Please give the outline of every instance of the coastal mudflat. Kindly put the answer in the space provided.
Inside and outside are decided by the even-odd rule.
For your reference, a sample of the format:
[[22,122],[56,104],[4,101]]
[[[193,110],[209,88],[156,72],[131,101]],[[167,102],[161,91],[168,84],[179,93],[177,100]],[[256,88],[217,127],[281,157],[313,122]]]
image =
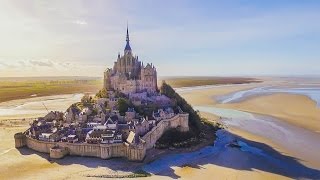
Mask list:
[[[0,128],[0,138],[2,139],[0,147],[0,179],[93,179],[107,175],[128,175],[140,168],[154,175],[142,179],[170,179],[174,178],[191,179],[316,179],[320,176],[318,162],[310,161],[310,157],[306,158],[300,153],[284,145],[289,142],[285,141],[281,144],[271,138],[267,138],[239,126],[230,126],[219,133],[215,146],[208,146],[194,152],[164,155],[149,164],[129,163],[122,159],[101,160],[97,158],[77,157],[69,157],[59,160],[50,160],[47,154],[39,153],[26,149],[15,149],[13,135],[28,128],[28,122],[24,121],[13,120],[11,121],[1,121]],[[253,114],[275,118],[280,124],[284,123],[314,133],[318,133],[317,122],[317,115],[318,111],[315,102],[304,96],[285,93],[270,94],[258,96],[253,96],[238,102],[222,104],[215,98],[217,97],[273,83],[268,82],[237,85],[226,85],[207,87],[182,88],[177,90],[192,106],[197,106],[246,111]],[[25,102],[6,104],[0,108],[16,107],[22,105],[27,110],[32,110],[36,107],[40,107],[42,100],[50,107],[49,99],[42,97],[45,99],[33,100],[38,103],[24,106]],[[231,121],[216,114],[201,111],[201,114],[211,120],[215,120],[224,123]],[[228,145],[236,140],[241,147],[233,147]],[[72,102],[76,99],[71,96],[61,102]],[[233,120],[239,122],[247,120],[250,124],[250,118],[238,119]],[[60,101],[54,102],[56,110]],[[61,103],[63,110],[68,105]],[[13,118],[20,118],[25,115],[17,115]],[[272,133],[272,126],[266,126],[271,128],[270,133]],[[47,111],[42,108],[43,114]]]
[[50,96],[36,97],[24,99],[20,99],[8,101],[0,103],[0,120],[20,119],[29,118],[34,118],[44,116],[49,112],[47,111],[64,111],[72,104],[80,101],[83,95],[83,94],[79,93],[77,94],[72,94],[54,95]]
[[[215,119],[219,121],[229,123],[228,131],[233,134],[242,138],[254,145],[271,156],[280,158],[283,164],[279,166],[277,170],[267,169],[263,170],[255,169],[255,161],[247,157],[252,163],[251,167],[253,171],[259,174],[259,179],[264,178],[269,179],[271,175],[282,175],[283,177],[296,179],[303,178],[316,179],[319,177],[320,164],[317,152],[319,152],[320,130],[320,110],[316,102],[306,95],[290,93],[269,93],[250,96],[239,101],[228,103],[221,103],[219,97],[236,93],[236,92],[245,91],[261,87],[269,86],[272,82],[267,83],[244,85],[232,85],[232,88],[223,86],[210,88],[199,89],[192,91],[184,91],[180,93],[187,101],[196,107],[202,106],[207,111],[201,111],[201,114],[209,119]],[[299,176],[295,176],[289,171],[281,174],[277,171],[286,166],[291,166],[293,171],[303,173],[301,169],[314,171],[314,176],[309,177]],[[220,177],[234,179],[245,179],[247,172],[241,171],[237,171],[233,173],[234,169],[230,168]],[[205,175],[207,171],[203,169],[192,169],[202,177],[211,177]],[[248,112],[248,117],[239,115],[238,113],[230,112],[229,109],[239,110],[244,113]],[[260,119],[252,118],[250,116],[260,116]],[[232,162],[239,165],[244,162]],[[275,85],[281,87],[281,82]],[[223,118],[220,116],[228,116],[229,118]],[[277,135],[282,138],[276,139]],[[290,85],[295,88],[294,83]],[[250,177],[255,177],[252,173]],[[178,168],[179,173],[182,170]],[[220,175],[219,171],[215,172]],[[264,127],[259,127],[259,124]],[[263,120],[259,122],[254,121]],[[211,173],[214,173],[212,169]]]
[[302,95],[289,94],[285,93],[278,93],[276,94],[268,95],[251,98],[245,100],[240,102],[234,103],[222,104],[216,105],[216,107],[231,108],[254,113],[270,115],[294,125],[305,128],[311,131],[318,132],[320,133],[320,109],[314,101],[307,97]]

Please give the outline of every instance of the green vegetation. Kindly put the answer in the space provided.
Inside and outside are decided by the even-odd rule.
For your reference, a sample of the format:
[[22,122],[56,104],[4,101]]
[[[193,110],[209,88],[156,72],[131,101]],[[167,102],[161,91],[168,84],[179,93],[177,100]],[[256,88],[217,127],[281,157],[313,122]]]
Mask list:
[[132,175],[128,175],[127,178],[131,178],[146,177],[150,177],[151,175],[151,174],[143,170],[139,170],[135,171]]
[[81,103],[82,103],[84,107],[88,107],[92,105],[94,103],[94,99],[90,96],[87,94],[85,94],[81,99]]
[[198,140],[196,136],[190,131],[186,132],[181,132],[176,129],[171,129],[167,131],[162,135],[162,136],[156,143],[156,148],[163,149],[171,147],[178,148],[185,148],[190,147],[193,145],[198,144]]
[[[173,100],[173,109],[177,112],[180,110],[189,114],[189,125],[190,131],[186,132],[181,132],[175,129],[169,130],[164,133],[161,138],[157,141],[156,146],[158,148],[167,148],[171,147],[178,148],[184,148],[194,146],[207,139],[212,142],[215,137],[215,131],[221,127],[219,125],[200,117],[199,112],[195,111],[190,104],[177,93],[175,91],[172,87],[165,82],[164,81],[160,89],[160,92],[168,97]],[[117,108],[121,115],[125,115],[125,112],[130,108],[134,108],[140,115],[152,117],[152,112],[160,108],[157,104],[152,104],[136,106],[123,95],[121,94],[116,95],[119,97],[117,104]]]
[[129,107],[133,107],[130,101],[124,98],[119,98],[117,104],[117,108],[119,111],[120,115],[124,116],[126,111],[127,111]]
[[[80,111],[82,111],[85,107],[89,107],[92,108],[95,102],[95,99],[91,96],[89,94],[85,94],[81,99],[81,101],[79,102],[77,102],[71,105],[67,110],[68,112],[70,108],[75,108],[79,110]],[[93,114],[95,110],[94,108],[93,112]]]
[[123,115],[125,115],[125,113],[128,109],[129,108],[134,108],[135,111],[141,115],[145,116],[152,117],[152,113],[160,108],[159,106],[155,104],[141,105],[137,106],[135,105],[124,96],[126,95],[120,94],[116,95],[119,97],[120,97],[117,103],[117,109],[118,109],[120,114]]
[[181,132],[176,129],[171,129],[165,132],[157,142],[155,147],[159,149],[164,149],[172,147],[175,148],[187,148],[195,146],[201,143],[202,142],[210,143],[214,141],[216,136],[215,133],[218,129],[222,129],[223,128],[221,124],[210,121],[204,118],[201,118],[201,128],[199,134],[194,133],[192,130],[187,132]]
[[189,103],[177,93],[175,91],[172,87],[165,82],[164,81],[160,89],[160,92],[168,97],[175,100],[175,108],[180,107],[183,112],[185,112],[189,113],[189,126],[191,131],[196,134],[199,134],[201,129],[201,118],[197,111],[195,111]]
[[200,117],[199,112],[195,111],[190,104],[177,93],[176,93],[172,87],[165,82],[164,81],[160,89],[161,93],[169,97],[170,98],[175,100],[175,109],[180,108],[184,112],[189,113],[189,124],[190,132],[180,132],[177,130],[170,130],[164,133],[161,138],[157,141],[156,146],[158,148],[166,148],[170,147],[181,148],[190,147],[198,144],[206,139],[213,142],[213,139],[215,139],[215,133],[220,127],[219,125]]
[[106,88],[105,90],[104,88],[100,90],[96,95],[97,98],[108,98],[108,94]]
[[231,77],[177,77],[175,78],[164,78],[162,79],[166,81],[166,83],[175,88],[184,87],[200,86],[207,85],[235,84],[239,84],[257,82],[261,82],[260,80],[252,78]]
[[125,175],[88,175],[85,177],[101,178],[135,178],[150,177],[151,175],[151,174],[141,169],[136,171],[131,174]]
[[134,106],[135,111],[139,113],[140,114],[141,114],[150,118],[151,116],[152,118],[152,114],[155,110],[156,112],[160,107],[158,105],[154,104],[150,104],[146,105]]
[[102,87],[102,81],[100,78],[74,77],[62,77],[60,78],[0,78],[0,102],[2,102],[17,99],[30,98],[31,95],[42,96],[54,95],[76,93],[95,92]]

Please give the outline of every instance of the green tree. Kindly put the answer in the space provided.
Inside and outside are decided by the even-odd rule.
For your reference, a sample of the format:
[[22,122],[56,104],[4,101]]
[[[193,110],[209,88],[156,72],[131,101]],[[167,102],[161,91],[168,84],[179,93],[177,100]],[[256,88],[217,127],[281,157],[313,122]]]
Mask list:
[[174,100],[177,107],[180,107],[183,112],[185,112],[189,113],[189,126],[191,130],[197,134],[201,133],[200,132],[201,126],[201,118],[198,113],[198,112],[194,110],[192,106],[183,98],[177,93],[175,91],[171,86],[164,81],[163,81],[162,85],[160,89],[160,92],[170,98]]
[[107,90],[103,88],[103,89],[100,90],[96,95],[96,97],[101,98],[108,98],[108,94]]
[[83,106],[87,107],[92,105],[93,101],[94,102],[92,97],[87,94],[86,94],[82,97],[81,102],[83,105]]
[[127,108],[132,107],[131,104],[127,99],[123,98],[119,98],[117,102],[117,108],[119,111],[120,115],[123,115],[121,116],[125,115],[125,112],[129,109]]

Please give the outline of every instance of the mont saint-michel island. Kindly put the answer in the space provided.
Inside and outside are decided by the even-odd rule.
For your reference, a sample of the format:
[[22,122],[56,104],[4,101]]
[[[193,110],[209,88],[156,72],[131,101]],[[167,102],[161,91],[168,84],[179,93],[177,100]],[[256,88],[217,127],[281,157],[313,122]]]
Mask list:
[[[161,148],[168,146],[170,142],[165,139],[160,142],[157,141],[167,132],[171,132],[164,138],[173,138],[169,136],[181,136],[184,141],[178,142],[173,142],[175,147],[188,147],[198,143],[200,136],[204,136],[204,132],[200,132],[202,126],[210,126],[202,123],[197,112],[167,84],[163,82],[162,86],[158,89],[157,68],[151,63],[145,63],[139,60],[138,56],[134,55],[130,45],[129,31],[127,26],[126,37],[126,43],[123,54],[119,53],[115,62],[113,68],[109,68],[104,72],[103,87],[95,96],[84,95],[80,102],[72,104],[65,112],[57,111],[52,111],[43,117],[37,118],[30,124],[30,128],[23,132],[14,135],[16,148],[20,148],[25,146],[38,152],[49,153],[51,159],[62,158],[67,155],[78,156],[85,156],[98,157],[103,159],[107,159],[115,157],[122,157],[132,161],[143,161],[146,156],[146,151],[156,147]],[[148,155],[153,156],[150,152]]]
[[0,8],[0,180],[71,180],[134,179],[157,180],[185,179],[210,180],[320,180],[320,24],[320,1],[303,1],[299,0],[281,1],[164,1],[142,1],[132,0],[116,1],[79,1],[1,0]]

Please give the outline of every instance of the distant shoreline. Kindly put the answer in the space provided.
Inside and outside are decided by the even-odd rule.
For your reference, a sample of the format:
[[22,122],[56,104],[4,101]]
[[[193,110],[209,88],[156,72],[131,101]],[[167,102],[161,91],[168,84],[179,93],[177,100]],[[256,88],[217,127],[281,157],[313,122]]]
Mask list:
[[[103,87],[103,83],[101,78],[91,77],[83,77],[79,76],[80,77],[14,77],[0,77],[0,103],[12,100],[32,98],[33,97],[41,97],[46,96],[67,94],[80,93],[95,93]],[[163,79],[174,88],[190,87],[212,85],[239,84],[245,84],[250,83],[261,82],[263,81],[258,79],[252,78],[230,77],[185,77],[169,78]],[[162,81],[158,81],[158,85],[160,85]]]
[[192,87],[199,86],[218,85],[239,84],[258,83],[263,82],[263,80],[255,78],[235,77],[179,77],[177,78],[172,78],[162,79],[167,82],[166,83],[170,84],[173,88],[177,88]]
[[24,99],[35,97],[42,97],[47,96],[68,94],[81,93],[96,93],[102,86],[102,80],[94,78],[81,79],[75,78],[76,79],[67,78],[63,78],[59,78],[47,79],[30,79],[26,78],[18,79],[13,78],[9,80],[10,78],[6,80],[0,78],[0,102],[6,102],[11,100]]

